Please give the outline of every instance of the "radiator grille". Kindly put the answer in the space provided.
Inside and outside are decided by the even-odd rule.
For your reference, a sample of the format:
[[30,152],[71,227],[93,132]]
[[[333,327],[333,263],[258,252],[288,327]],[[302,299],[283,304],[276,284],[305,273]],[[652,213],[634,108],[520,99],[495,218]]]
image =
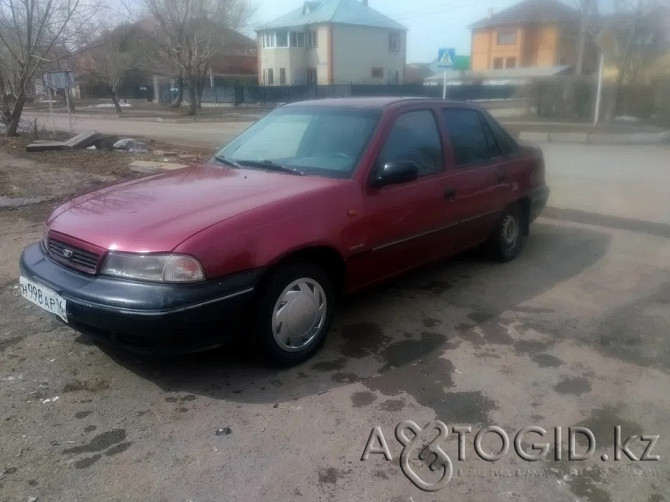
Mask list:
[[99,261],[99,257],[97,254],[57,240],[49,239],[48,241],[49,255],[58,262],[77,270],[91,274],[96,274]]

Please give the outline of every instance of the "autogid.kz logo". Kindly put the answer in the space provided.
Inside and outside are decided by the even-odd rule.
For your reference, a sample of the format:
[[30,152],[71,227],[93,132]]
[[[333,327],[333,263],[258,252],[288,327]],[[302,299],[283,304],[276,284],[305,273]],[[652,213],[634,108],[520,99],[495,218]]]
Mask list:
[[[422,428],[410,419],[399,423],[395,429],[395,437],[402,447],[399,462],[402,472],[415,486],[425,491],[437,491],[445,487],[451,480],[454,474],[454,463],[445,449],[449,432],[456,435],[456,460],[463,462],[472,457],[473,450],[475,458],[494,463],[505,458],[511,453],[526,462],[536,462],[541,460],[568,461],[584,461],[594,457],[596,450],[596,438],[589,428],[578,426],[564,427],[558,426],[548,430],[538,426],[528,426],[518,430],[512,437],[500,426],[488,426],[475,431],[469,426],[455,426],[450,428],[442,421],[434,420]],[[611,456],[605,451],[598,458],[602,462],[628,460],[633,462],[646,461],[660,461],[660,456],[653,453],[660,436],[647,434],[623,436],[622,426],[615,426],[612,431]],[[382,455],[386,461],[393,461],[391,450],[380,426],[374,426],[371,431],[360,460],[366,461],[373,455]],[[493,439],[499,446],[492,451],[484,445]],[[471,440],[472,450],[470,454],[465,450]],[[431,472],[418,471],[423,464]],[[549,456],[553,445],[553,456]]]

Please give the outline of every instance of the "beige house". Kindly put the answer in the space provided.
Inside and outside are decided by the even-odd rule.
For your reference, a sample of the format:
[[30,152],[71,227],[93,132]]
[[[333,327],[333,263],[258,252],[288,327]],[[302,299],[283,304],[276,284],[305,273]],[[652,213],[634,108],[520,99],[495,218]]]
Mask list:
[[[471,67],[473,71],[512,69],[534,67],[540,68],[577,65],[577,50],[580,15],[577,10],[557,0],[525,0],[477,22],[472,25]],[[589,70],[593,68],[595,62],[593,52],[589,47],[587,66]]]
[[259,85],[298,85],[354,83],[359,84],[400,84],[404,82],[404,71],[406,60],[406,28],[398,23],[369,7],[367,0],[323,0],[321,1],[305,1],[302,7],[258,29]]

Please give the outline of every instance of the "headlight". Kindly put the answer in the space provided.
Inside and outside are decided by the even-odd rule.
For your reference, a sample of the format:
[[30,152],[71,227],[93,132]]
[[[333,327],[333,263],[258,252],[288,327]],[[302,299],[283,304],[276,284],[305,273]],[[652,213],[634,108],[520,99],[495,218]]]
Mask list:
[[188,255],[172,254],[148,254],[120,253],[110,252],[106,258],[101,270],[102,274],[120,277],[157,282],[173,283],[192,282],[200,281],[205,279],[202,267],[198,260]]

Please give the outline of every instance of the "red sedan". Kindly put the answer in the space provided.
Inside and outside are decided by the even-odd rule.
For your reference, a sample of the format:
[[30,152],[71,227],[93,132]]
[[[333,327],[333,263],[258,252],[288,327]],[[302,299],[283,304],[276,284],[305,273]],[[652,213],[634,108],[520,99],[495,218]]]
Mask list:
[[207,164],[114,185],[77,198],[57,208],[49,218],[43,241],[25,248],[20,262],[22,295],[94,339],[139,352],[185,352],[219,346],[234,337],[247,336],[255,349],[274,364],[294,365],[310,357],[326,338],[338,297],[430,262],[484,244],[502,261],[513,259],[520,250],[531,223],[545,206],[548,196],[541,150],[518,144],[487,112],[471,104],[427,99],[372,98],[313,101],[286,105],[267,115],[218,152]]

